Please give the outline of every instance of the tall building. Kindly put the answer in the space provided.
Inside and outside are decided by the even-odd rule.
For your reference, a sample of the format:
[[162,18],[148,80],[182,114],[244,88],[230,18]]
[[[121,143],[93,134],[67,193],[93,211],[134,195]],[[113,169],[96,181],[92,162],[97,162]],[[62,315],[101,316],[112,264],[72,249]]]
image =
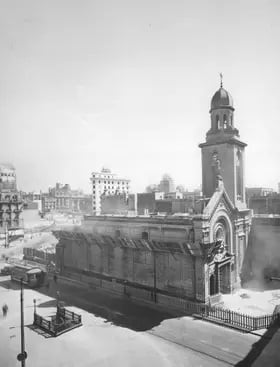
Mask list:
[[111,173],[111,170],[107,168],[102,168],[101,172],[92,172],[91,180],[92,182],[92,209],[94,214],[100,215],[101,211],[101,197],[106,195],[129,194],[129,186],[130,180],[125,178],[120,178],[115,174]]
[[2,238],[7,236],[11,238],[16,236],[17,229],[22,228],[23,224],[20,215],[22,211],[23,207],[23,203],[21,199],[19,191],[17,190],[16,179],[16,174],[15,169],[12,164],[6,163],[1,163],[0,166],[0,233],[0,237],[2,241]]
[[176,191],[175,190],[175,187],[174,182],[172,178],[169,174],[164,174],[160,182],[159,186],[159,190],[160,192],[164,192],[165,194]]

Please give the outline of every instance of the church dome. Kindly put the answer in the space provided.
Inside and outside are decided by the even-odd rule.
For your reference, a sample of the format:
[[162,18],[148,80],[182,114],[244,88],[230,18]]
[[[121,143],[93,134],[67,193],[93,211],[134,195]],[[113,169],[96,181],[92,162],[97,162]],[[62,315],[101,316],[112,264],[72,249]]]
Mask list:
[[231,95],[221,86],[219,90],[216,92],[212,98],[211,103],[211,111],[215,109],[222,108],[229,108],[233,109],[233,99]]

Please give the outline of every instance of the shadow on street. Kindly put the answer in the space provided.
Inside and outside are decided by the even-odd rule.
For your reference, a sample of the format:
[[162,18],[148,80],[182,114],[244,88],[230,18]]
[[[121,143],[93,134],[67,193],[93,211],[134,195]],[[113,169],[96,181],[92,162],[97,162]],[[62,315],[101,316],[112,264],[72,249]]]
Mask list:
[[[163,321],[175,317],[170,313],[159,310],[155,310],[146,306],[138,304],[125,296],[117,296],[109,294],[101,290],[89,290],[73,284],[69,284],[59,279],[57,282],[51,281],[48,287],[35,288],[35,290],[50,297],[57,298],[57,292],[59,292],[59,300],[65,307],[70,306],[75,306],[93,314],[98,317],[102,317],[113,324],[117,326],[128,328],[135,331],[146,331],[151,329],[158,325]],[[0,283],[0,286],[8,289],[19,290],[20,288],[19,284],[8,280]],[[48,307],[56,307],[56,299],[41,303],[37,303],[37,308]]]
[[237,364],[236,363],[236,367],[249,367],[255,362],[262,352],[270,342],[274,335],[277,331],[279,328],[279,323],[275,323],[269,327],[265,333],[258,342],[257,342],[253,344],[251,349],[245,358]]

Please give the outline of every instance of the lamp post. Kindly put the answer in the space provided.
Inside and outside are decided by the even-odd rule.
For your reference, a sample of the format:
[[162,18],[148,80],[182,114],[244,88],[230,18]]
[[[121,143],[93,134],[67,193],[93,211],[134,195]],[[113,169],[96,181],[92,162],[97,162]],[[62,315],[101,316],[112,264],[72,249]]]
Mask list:
[[153,269],[154,285],[153,289],[154,288],[154,301],[156,304],[157,300],[157,271],[156,264],[157,266],[156,259],[156,253],[155,249],[152,250],[153,256]]
[[57,298],[57,313],[59,309],[59,302],[60,292],[58,291],[56,292]]
[[24,307],[23,289],[23,277],[21,280],[21,290],[20,294],[21,312],[21,352],[17,357],[18,361],[21,361],[21,366],[24,367],[25,367],[25,361],[27,357],[27,354],[25,350],[24,330],[24,310],[23,305]]
[[34,307],[34,317],[36,313],[36,299],[33,299]]

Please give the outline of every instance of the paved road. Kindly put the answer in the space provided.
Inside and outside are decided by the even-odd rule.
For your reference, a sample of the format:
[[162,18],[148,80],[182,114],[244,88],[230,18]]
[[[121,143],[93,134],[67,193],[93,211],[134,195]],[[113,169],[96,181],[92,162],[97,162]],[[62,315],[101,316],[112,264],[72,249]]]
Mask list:
[[138,305],[133,301],[123,298],[110,296],[102,291],[98,290],[94,291],[90,291],[71,284],[70,285],[60,280],[55,284],[53,281],[48,291],[42,288],[43,292],[55,298],[57,290],[60,292],[60,299],[68,305],[73,305],[99,316],[103,317],[112,322],[116,325],[125,327],[137,331],[145,332],[154,338],[160,338],[180,346],[194,351],[225,365],[234,365],[245,357],[251,349],[252,345],[258,341],[260,337],[256,335],[242,333],[234,330],[189,317],[175,318],[171,313],[155,310],[142,305]]
[[[145,366],[160,367],[190,367],[194,366],[207,367],[220,367],[228,365],[201,353],[145,332],[137,332],[125,327],[119,327],[114,324],[81,309],[69,306],[70,310],[81,314],[83,325],[56,338],[46,338],[47,335],[32,327],[33,315],[33,298],[37,300],[37,312],[44,317],[49,317],[54,314],[56,301],[50,297],[31,289],[25,289],[24,294],[25,326],[25,342],[28,355],[27,367],[93,367],[141,367]],[[17,367],[19,364],[16,357],[20,350],[20,326],[19,303],[20,293],[18,287],[11,285],[7,279],[0,277],[0,298],[10,306],[7,317],[0,316],[0,367]]]

